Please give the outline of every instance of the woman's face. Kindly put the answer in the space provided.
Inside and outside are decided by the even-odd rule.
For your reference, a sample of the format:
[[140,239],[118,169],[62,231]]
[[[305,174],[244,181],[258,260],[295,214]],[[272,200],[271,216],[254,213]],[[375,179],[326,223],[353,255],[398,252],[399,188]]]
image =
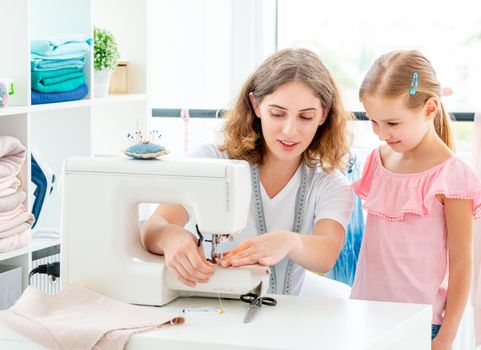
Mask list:
[[250,98],[256,114],[261,120],[262,133],[267,147],[268,157],[273,157],[281,161],[300,161],[303,153],[310,144],[319,126],[324,122],[323,111],[319,97],[315,96],[313,90],[302,82],[292,81],[279,86],[272,94],[265,96],[261,103],[257,105],[251,93]]

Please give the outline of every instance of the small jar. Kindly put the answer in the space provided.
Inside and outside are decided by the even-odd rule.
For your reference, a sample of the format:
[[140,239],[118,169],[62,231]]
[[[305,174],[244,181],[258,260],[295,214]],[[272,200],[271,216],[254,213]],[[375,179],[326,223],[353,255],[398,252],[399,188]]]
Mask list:
[[14,94],[14,84],[13,79],[8,79],[4,78],[6,79],[0,79],[0,107],[4,107],[8,106],[9,96]]

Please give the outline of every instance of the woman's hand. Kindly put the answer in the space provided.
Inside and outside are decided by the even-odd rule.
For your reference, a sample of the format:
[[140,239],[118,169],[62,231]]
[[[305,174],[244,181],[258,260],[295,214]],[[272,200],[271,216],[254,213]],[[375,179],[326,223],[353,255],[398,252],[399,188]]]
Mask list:
[[164,254],[167,268],[171,271],[178,280],[191,287],[195,287],[198,282],[203,283],[207,282],[214,272],[214,266],[206,260],[202,246],[198,248],[196,238],[188,231],[176,225],[167,225],[162,230],[168,230],[169,239],[165,239]]
[[441,338],[437,336],[433,339],[432,343],[431,350],[452,350],[452,341],[445,341]]
[[291,232],[279,230],[280,231],[273,231],[245,240],[237,247],[224,255],[220,262],[221,267],[250,265],[258,263],[262,265],[274,265],[294,250],[298,248],[299,244],[296,234]]

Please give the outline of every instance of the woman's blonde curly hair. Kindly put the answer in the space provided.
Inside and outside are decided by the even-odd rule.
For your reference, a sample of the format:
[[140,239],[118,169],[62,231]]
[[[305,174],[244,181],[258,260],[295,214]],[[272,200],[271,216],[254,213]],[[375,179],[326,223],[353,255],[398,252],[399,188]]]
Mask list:
[[306,49],[284,49],[270,56],[248,79],[243,86],[232,109],[225,114],[226,121],[223,128],[224,136],[224,143],[218,148],[222,151],[226,151],[230,158],[245,160],[252,164],[262,164],[266,146],[262,132],[260,119],[256,116],[249,98],[249,93],[252,93],[257,103],[261,103],[265,96],[272,94],[278,87],[288,82],[295,81],[301,82],[312,89],[315,95],[319,97],[324,112],[327,116],[325,122],[319,126],[312,141],[303,154],[303,162],[310,166],[320,165],[327,172],[345,167],[345,157],[348,153],[350,138],[347,131],[347,121],[352,119],[352,115],[346,112],[343,106],[340,93],[330,73],[315,53]]

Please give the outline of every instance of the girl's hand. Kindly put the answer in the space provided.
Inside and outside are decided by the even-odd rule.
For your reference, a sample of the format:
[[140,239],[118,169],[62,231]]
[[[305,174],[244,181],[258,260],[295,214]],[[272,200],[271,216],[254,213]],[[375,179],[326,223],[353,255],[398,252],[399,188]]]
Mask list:
[[174,275],[178,280],[191,287],[195,287],[198,282],[204,283],[207,282],[214,272],[214,268],[212,264],[206,260],[202,246],[198,248],[196,238],[188,231],[180,227],[171,225],[168,227],[170,239],[166,240],[166,245],[164,249],[165,262],[167,267]]
[[249,265],[258,263],[262,265],[273,265],[280,261],[292,251],[298,247],[298,243],[295,234],[291,232],[278,230],[280,231],[273,231],[245,240],[237,247],[224,255],[220,262],[221,267],[238,266]]

